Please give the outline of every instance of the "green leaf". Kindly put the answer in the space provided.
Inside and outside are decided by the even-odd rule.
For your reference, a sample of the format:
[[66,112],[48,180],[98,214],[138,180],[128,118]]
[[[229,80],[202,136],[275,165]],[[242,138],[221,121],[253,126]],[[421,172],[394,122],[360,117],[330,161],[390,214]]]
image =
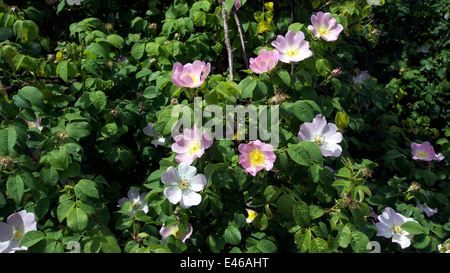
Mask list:
[[320,75],[325,76],[327,76],[330,72],[331,71],[329,63],[326,59],[320,59],[316,61],[316,68]]
[[241,234],[239,230],[234,226],[230,226],[232,225],[228,226],[224,233],[224,238],[226,242],[232,245],[237,245],[240,243],[241,239]]
[[400,226],[402,229],[411,234],[420,234],[425,233],[422,226],[418,223],[414,221],[408,221],[406,222]]
[[31,104],[32,105],[40,107],[43,106],[43,102],[44,98],[41,92],[38,88],[31,86],[26,86],[24,87],[18,91],[18,95],[30,102]]
[[12,176],[12,175],[8,177],[8,179],[6,183],[6,193],[15,201],[16,205],[20,204],[24,193],[24,184],[22,179],[18,174],[14,176]]
[[274,185],[269,185],[264,191],[264,195],[266,199],[267,202],[270,203],[275,202],[278,197],[279,196],[281,192],[281,188],[278,187]]
[[45,165],[40,171],[40,177],[45,184],[54,186],[55,185],[56,185],[59,180],[59,174],[57,170],[50,165]]
[[57,217],[60,223],[62,223],[64,219],[68,216],[71,211],[75,206],[75,202],[72,200],[68,200],[58,205],[57,210]]
[[353,231],[351,234],[352,238],[351,239],[351,246],[353,250],[357,253],[367,253],[371,251],[371,248],[368,248],[368,246],[370,242],[369,238],[363,233],[358,231]]
[[328,253],[329,251],[328,244],[324,239],[320,238],[315,238],[311,241],[309,249],[309,253]]
[[[115,213],[121,213],[125,214],[126,213],[130,213],[132,210],[132,206],[131,202],[128,202],[128,201],[124,203],[123,204],[120,209]],[[167,225],[167,222],[166,224],[167,226],[171,226],[172,225]]]
[[95,186],[97,184],[93,181],[85,179],[81,179],[75,186],[74,189],[77,196],[84,194],[90,197],[96,198],[100,198],[99,197],[98,191]]
[[101,243],[102,251],[105,253],[121,253],[121,249],[115,237],[111,235],[106,235],[108,236],[103,236],[101,239]]
[[77,67],[75,63],[68,61],[61,61],[58,65],[56,69],[56,73],[67,83],[76,75],[77,71]]
[[30,20],[18,20],[14,23],[13,28],[14,34],[19,38],[20,38],[23,43],[26,43],[31,42],[35,40],[39,37],[39,29],[37,24]]
[[91,127],[89,123],[87,122],[74,122],[67,125],[67,131],[71,137],[78,138],[78,139],[81,138],[89,136],[91,132]]
[[16,54],[12,59],[10,63],[11,68],[14,72],[18,72],[20,68],[21,68],[26,71],[31,71],[36,69],[37,65],[36,59],[32,57],[26,55],[20,54]]
[[312,107],[305,101],[298,101],[294,103],[294,114],[300,121],[305,122],[311,122],[311,119],[312,121],[314,117],[314,113]]
[[67,217],[67,223],[68,227],[77,232],[80,232],[86,229],[88,221],[88,219],[87,214],[80,209],[81,208],[76,207],[70,211]]
[[23,236],[20,242],[19,247],[30,247],[34,245],[40,241],[44,239],[45,239],[45,235],[41,232],[36,230],[29,230],[31,231],[27,231]]
[[3,154],[1,155],[10,154],[14,151],[13,148],[17,140],[17,135],[16,130],[12,127],[8,127],[0,130],[0,150]]
[[277,251],[277,246],[272,241],[265,239],[263,239],[259,241],[258,240],[257,247],[262,253],[276,253]]
[[103,110],[105,107],[107,102],[107,98],[104,92],[100,91],[89,92],[89,97],[93,105],[99,110]]
[[47,156],[47,159],[51,166],[56,170],[64,170],[68,167],[69,163],[69,156],[66,152],[58,150],[53,150],[55,151],[51,151]]
[[310,229],[300,229],[296,234],[295,236],[297,245],[297,249],[302,253],[306,253],[308,250],[310,246],[312,237],[312,234]]
[[131,55],[137,60],[141,59],[143,57],[146,47],[145,43],[143,44],[139,43],[135,43],[137,44],[134,44],[131,50]]
[[294,220],[299,226],[304,227],[304,228],[308,226],[311,220],[311,218],[309,212],[309,207],[305,202],[301,201],[298,202],[294,204],[293,216]]

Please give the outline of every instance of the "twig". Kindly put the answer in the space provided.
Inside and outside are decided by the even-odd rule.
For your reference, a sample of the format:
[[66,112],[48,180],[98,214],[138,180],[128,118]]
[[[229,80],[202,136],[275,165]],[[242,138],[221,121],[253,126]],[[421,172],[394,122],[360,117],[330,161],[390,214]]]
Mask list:
[[239,18],[237,14],[237,11],[234,6],[233,6],[231,11],[233,15],[236,22],[237,27],[240,38],[243,54],[244,61],[247,69],[249,69],[249,61],[247,55],[245,44],[245,40],[244,39],[242,26],[240,22]]
[[222,1],[222,10],[221,14],[224,26],[225,45],[226,45],[228,55],[229,71],[229,75],[230,73],[229,79],[230,81],[234,81],[233,70],[233,56],[231,44],[229,36],[229,30],[227,20],[227,14],[225,6],[225,1]]

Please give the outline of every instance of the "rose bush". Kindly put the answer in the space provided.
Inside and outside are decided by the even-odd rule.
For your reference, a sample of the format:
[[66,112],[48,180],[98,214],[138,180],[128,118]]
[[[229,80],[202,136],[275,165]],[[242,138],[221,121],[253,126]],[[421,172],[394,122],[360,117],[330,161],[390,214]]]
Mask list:
[[[255,252],[371,252],[371,240],[380,243],[380,252],[446,252],[450,247],[450,163],[449,83],[447,79],[449,55],[449,0],[379,1],[236,1],[232,0],[116,1],[86,0],[71,6],[64,0],[52,1],[5,1],[0,4],[0,154],[0,252],[70,252],[76,243],[81,252],[198,252],[202,253]],[[191,122],[180,128],[178,121],[188,118]]]

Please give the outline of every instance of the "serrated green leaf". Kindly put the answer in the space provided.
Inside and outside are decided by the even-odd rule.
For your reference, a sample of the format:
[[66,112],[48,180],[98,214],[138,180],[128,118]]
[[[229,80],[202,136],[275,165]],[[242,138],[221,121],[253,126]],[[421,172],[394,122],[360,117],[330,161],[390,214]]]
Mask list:
[[414,221],[408,221],[406,222],[400,226],[402,229],[411,234],[420,234],[424,233],[423,227],[418,223]]
[[311,241],[309,249],[309,253],[329,253],[328,244],[324,239],[320,238],[315,238]]
[[87,226],[88,220],[87,214],[79,208],[75,206],[75,208],[71,210],[68,214],[67,219],[67,223],[68,227],[75,231],[80,232],[84,230]]
[[84,194],[90,197],[97,198],[99,198],[98,190],[96,189],[96,185],[94,181],[89,180],[85,179],[82,179],[76,184],[74,188],[77,195]]
[[240,243],[241,239],[241,234],[239,230],[234,226],[228,226],[224,233],[224,238],[226,242],[232,245],[237,245]]
[[45,239],[45,235],[41,232],[37,230],[30,230],[24,234],[20,242],[19,247],[30,247],[34,245],[40,241],[44,239]]

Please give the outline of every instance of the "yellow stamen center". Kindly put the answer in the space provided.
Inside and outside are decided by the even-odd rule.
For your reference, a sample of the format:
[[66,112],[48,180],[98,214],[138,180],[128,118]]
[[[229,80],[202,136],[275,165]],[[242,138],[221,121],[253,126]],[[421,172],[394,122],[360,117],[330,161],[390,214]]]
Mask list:
[[36,128],[36,127],[35,123],[30,123],[32,122],[28,123],[28,127],[29,129]]
[[400,233],[404,230],[397,224],[394,224],[392,228],[395,233]]
[[256,217],[258,213],[252,210],[249,210],[247,211],[248,215],[247,219],[252,220]]
[[286,51],[285,53],[290,57],[294,57],[295,56],[299,53],[299,49],[296,47],[289,46]]
[[264,165],[265,161],[265,156],[263,152],[258,149],[254,149],[253,151],[249,153],[250,160],[250,164],[252,167],[255,166],[260,166]]
[[181,233],[178,227],[176,226],[172,229],[171,234],[172,235],[176,238],[177,238],[177,239],[181,237],[182,234]]
[[315,134],[314,141],[315,143],[320,146],[325,143],[325,137],[319,134],[317,134],[316,136]]
[[199,80],[192,72],[191,74],[188,75],[192,78],[194,84],[196,84],[200,81]]
[[418,156],[423,158],[427,157],[427,153],[422,151],[419,151],[417,154]]
[[13,236],[12,235],[12,240],[16,242],[20,242],[24,234],[23,229],[20,225],[18,228],[18,229],[15,230]]
[[178,186],[181,190],[185,190],[189,188],[189,182],[183,179],[180,179],[178,182]]
[[139,203],[137,202],[133,202],[132,207],[132,208],[136,210],[137,209],[139,208]]
[[195,155],[197,151],[201,149],[201,146],[199,141],[194,141],[190,143],[188,147],[188,153],[192,154],[190,155]]
[[323,26],[321,26],[317,28],[317,32],[321,35],[325,36],[329,35],[329,29],[322,25]]

